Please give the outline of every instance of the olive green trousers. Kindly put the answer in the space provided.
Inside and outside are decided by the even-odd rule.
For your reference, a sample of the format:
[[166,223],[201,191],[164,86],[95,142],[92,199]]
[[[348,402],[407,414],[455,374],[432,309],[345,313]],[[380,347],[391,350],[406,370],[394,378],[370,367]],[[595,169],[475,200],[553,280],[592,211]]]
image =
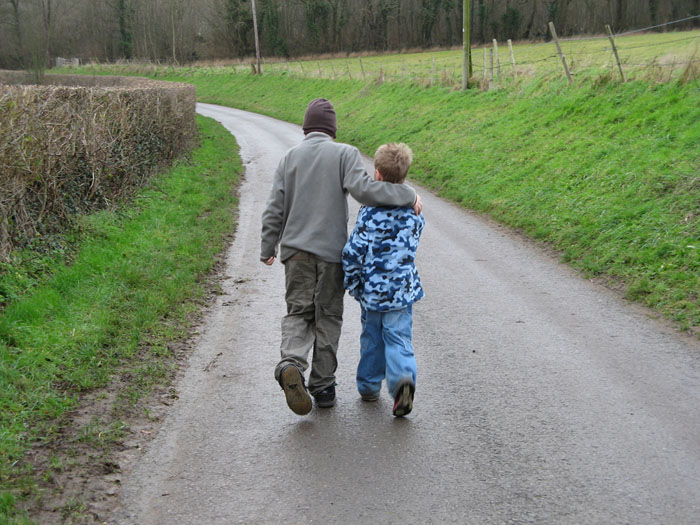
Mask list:
[[309,392],[315,394],[324,389],[335,384],[335,373],[337,366],[337,353],[342,324],[344,290],[342,264],[326,262],[311,253],[299,252],[285,261],[285,274],[287,315],[283,317],[281,325],[282,338],[280,350],[281,359],[275,370],[275,378],[279,381],[281,370],[289,364],[296,365],[303,373],[309,366],[308,355],[313,350],[308,386]]

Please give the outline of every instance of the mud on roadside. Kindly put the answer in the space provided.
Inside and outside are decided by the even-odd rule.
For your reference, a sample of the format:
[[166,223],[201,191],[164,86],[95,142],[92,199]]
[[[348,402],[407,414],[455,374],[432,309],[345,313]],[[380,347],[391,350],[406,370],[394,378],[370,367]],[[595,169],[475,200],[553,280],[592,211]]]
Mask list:
[[[195,310],[181,327],[186,335],[177,340],[168,342],[168,353],[154,352],[146,340],[136,357],[120,365],[108,385],[81,395],[78,406],[56,423],[58,431],[43,442],[35,444],[24,456],[23,463],[31,468],[38,495],[23,503],[31,520],[43,524],[98,524],[109,523],[109,517],[120,505],[119,497],[122,478],[138,460],[144,447],[156,434],[169,408],[178,398],[177,384],[185,370],[203,319],[221,292],[220,282],[226,279],[225,273],[224,249],[218,258],[214,268],[203,282],[205,295],[195,302]],[[149,377],[147,385],[142,384],[144,376],[135,370],[147,360],[159,373]],[[225,244],[229,246],[233,240],[232,233]],[[168,319],[163,319],[164,324],[178,322]],[[134,389],[138,389],[139,394],[134,402]]]

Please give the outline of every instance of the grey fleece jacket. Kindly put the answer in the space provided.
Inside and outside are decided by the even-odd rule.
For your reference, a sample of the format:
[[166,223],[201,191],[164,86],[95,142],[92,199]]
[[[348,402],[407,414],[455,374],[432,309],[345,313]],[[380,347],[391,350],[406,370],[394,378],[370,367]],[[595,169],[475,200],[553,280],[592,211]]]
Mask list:
[[281,160],[275,173],[271,192],[262,216],[261,261],[277,255],[277,245],[280,245],[280,257],[283,262],[299,251],[311,252],[327,262],[340,262],[342,250],[346,242],[348,216],[347,193],[351,194],[361,204],[369,206],[413,206],[417,193],[405,184],[389,184],[373,180],[366,172],[360,153],[354,146],[335,142],[323,132],[310,132],[298,146],[290,149]]

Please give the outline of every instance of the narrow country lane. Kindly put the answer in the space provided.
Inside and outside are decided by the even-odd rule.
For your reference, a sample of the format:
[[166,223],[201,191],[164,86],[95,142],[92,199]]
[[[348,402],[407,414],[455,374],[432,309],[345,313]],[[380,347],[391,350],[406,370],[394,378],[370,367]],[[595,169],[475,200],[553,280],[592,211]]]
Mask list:
[[181,395],[135,469],[125,476],[121,506],[112,522],[134,524],[327,523],[594,524],[697,524],[700,519],[700,344],[651,319],[647,310],[626,303],[499,227],[422,190],[427,224],[419,251],[418,266],[427,295],[414,308],[414,339],[418,364],[418,380],[414,412],[405,419],[394,419],[386,391],[378,403],[362,403],[354,387],[354,371],[359,355],[359,307],[348,296],[339,356],[337,406],[300,417],[290,412],[272,374],[279,355],[279,322],[284,312],[282,264],[267,267],[258,262],[260,217],[279,157],[302,138],[300,127],[237,110],[199,103],[197,111],[220,121],[237,137],[246,169],[236,238],[228,254],[223,293],[207,315],[188,368],[178,388]]

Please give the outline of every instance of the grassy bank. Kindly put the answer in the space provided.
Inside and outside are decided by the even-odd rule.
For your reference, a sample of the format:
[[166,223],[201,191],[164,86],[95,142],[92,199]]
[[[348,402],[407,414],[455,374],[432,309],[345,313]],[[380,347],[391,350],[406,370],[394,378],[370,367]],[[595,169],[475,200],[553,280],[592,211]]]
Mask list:
[[[193,312],[199,311],[205,292],[204,277],[210,272],[233,229],[233,211],[236,205],[235,185],[242,171],[233,136],[212,120],[198,118],[201,146],[167,173],[158,176],[126,207],[81,218],[70,265],[55,253],[52,257],[19,258],[4,268],[3,286],[10,291],[0,324],[0,523],[23,522],[16,512],[17,501],[36,497],[36,479],[48,473],[36,472],[32,464],[22,460],[29,446],[38,442],[50,445],[61,436],[67,413],[76,406],[82,393],[104,387],[114,375],[128,369],[119,402],[132,404],[156,385],[167,381],[174,363],[167,343],[187,335]],[[76,433],[82,441],[93,439],[101,447],[110,436],[115,439],[126,432],[117,412],[101,414]]]
[[[390,82],[408,82],[425,86],[461,87],[463,51],[459,46],[451,49],[405,50],[400,53],[348,53],[291,59],[276,57],[262,57],[262,70],[267,74],[284,74],[311,79],[350,79],[371,81],[380,78]],[[660,81],[665,82],[682,77],[688,70],[697,71],[700,66],[700,29],[657,33],[645,31],[616,36],[615,40],[622,69],[628,79]],[[500,51],[494,49],[490,43],[477,48],[472,47],[473,84],[479,86],[491,73],[495,85],[511,87],[517,82],[522,83],[537,78],[563,78],[564,73],[554,42],[523,42],[514,42],[512,59],[506,42],[499,43]],[[618,70],[607,35],[560,40],[572,76],[578,80],[603,73],[619,78]],[[241,74],[250,74],[252,58],[193,63],[194,68],[212,73],[221,72]],[[115,74],[131,74],[135,68],[134,64],[103,65]],[[135,67],[145,74],[166,68],[166,66],[144,63]],[[494,50],[494,72],[490,73],[488,54]]]
[[355,144],[370,155],[384,141],[405,141],[413,148],[416,160],[409,176],[443,196],[514,226],[562,251],[564,259],[590,277],[599,277],[623,291],[627,297],[656,309],[685,329],[700,328],[700,91],[697,80],[686,83],[650,84],[644,82],[612,83],[606,74],[569,87],[562,81],[534,81],[519,91],[459,92],[394,83],[378,85],[347,80],[339,81],[290,78],[283,75],[256,76],[224,74],[197,70],[174,70],[165,78],[195,83],[199,100],[251,110],[301,124],[307,101],[321,95],[334,101],[339,117],[339,140]]

